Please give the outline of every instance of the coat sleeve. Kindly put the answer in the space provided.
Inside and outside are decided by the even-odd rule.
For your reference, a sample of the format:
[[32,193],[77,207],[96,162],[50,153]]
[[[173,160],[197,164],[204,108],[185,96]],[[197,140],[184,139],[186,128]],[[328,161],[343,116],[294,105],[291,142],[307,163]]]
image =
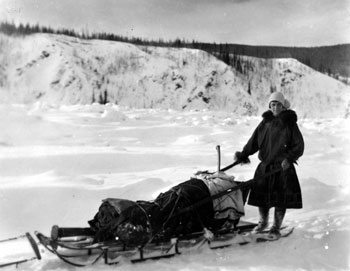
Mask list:
[[242,157],[245,158],[249,158],[247,157],[255,153],[259,150],[258,137],[259,139],[259,131],[260,131],[263,124],[263,122],[262,121],[254,131],[252,135],[244,147],[241,153]]
[[291,127],[291,139],[289,144],[288,145],[286,158],[291,162],[295,162],[299,159],[298,158],[302,156],[304,151],[304,142],[303,137],[301,133],[297,124],[295,123],[296,124]]

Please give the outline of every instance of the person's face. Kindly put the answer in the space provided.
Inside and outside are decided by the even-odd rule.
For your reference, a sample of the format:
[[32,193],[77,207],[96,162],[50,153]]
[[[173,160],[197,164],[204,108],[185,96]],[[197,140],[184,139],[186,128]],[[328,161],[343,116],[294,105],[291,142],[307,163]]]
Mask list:
[[282,103],[276,101],[272,101],[270,104],[270,108],[274,116],[278,116],[284,109],[284,108],[282,104]]

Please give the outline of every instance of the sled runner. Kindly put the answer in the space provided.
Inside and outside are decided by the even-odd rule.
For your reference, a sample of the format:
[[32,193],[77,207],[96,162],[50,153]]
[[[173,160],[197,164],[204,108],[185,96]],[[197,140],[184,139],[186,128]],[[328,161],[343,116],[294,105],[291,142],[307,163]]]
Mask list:
[[[171,257],[181,254],[195,251],[202,247],[206,246],[212,249],[217,249],[237,245],[245,245],[250,243],[270,241],[276,241],[268,238],[268,231],[260,233],[252,233],[252,229],[258,224],[247,222],[242,222],[234,229],[225,229],[215,232],[213,236],[207,236],[205,232],[200,232],[174,238],[167,242],[155,243],[149,243],[142,247],[136,246],[132,246],[128,247],[118,241],[93,243],[94,237],[89,235],[87,229],[81,228],[60,228],[57,226],[53,226],[51,237],[46,236],[36,231],[36,235],[39,241],[43,246],[62,260],[67,263],[76,266],[84,266],[96,264],[98,262],[103,262],[109,265],[117,264],[122,261],[129,261],[133,263],[139,262],[151,259],[158,259]],[[294,227],[282,227],[281,232],[281,238],[289,236],[293,231]]]
[[75,266],[81,266],[92,265],[102,260],[106,264],[117,264],[118,262],[127,260],[131,262],[137,262],[152,259],[157,259],[171,257],[180,254],[195,250],[205,245],[213,249],[226,247],[236,244],[247,244],[253,239],[249,233],[257,224],[246,222],[241,222],[236,229],[224,229],[215,233],[212,237],[206,236],[204,232],[193,233],[186,236],[181,236],[172,239],[166,242],[149,243],[143,246],[126,246],[118,240],[106,242],[93,243],[94,236],[88,235],[88,230],[83,228],[60,228],[57,226],[53,226],[51,237],[46,236],[36,231],[36,235],[40,243],[47,249],[65,262]]

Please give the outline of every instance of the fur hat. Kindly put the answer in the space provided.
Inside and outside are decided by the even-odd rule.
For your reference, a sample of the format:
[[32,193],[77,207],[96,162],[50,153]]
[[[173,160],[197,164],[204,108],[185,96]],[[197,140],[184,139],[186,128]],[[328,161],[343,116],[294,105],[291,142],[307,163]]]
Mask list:
[[275,101],[279,102],[287,109],[291,108],[290,107],[290,102],[286,99],[285,99],[284,95],[280,92],[276,92],[272,93],[268,101],[268,105],[270,109],[270,106],[271,102]]

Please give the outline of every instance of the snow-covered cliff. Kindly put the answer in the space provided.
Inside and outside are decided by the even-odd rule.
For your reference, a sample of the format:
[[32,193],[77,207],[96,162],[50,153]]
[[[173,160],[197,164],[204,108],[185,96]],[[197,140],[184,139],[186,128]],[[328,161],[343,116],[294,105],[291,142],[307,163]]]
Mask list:
[[266,109],[266,100],[271,91],[278,90],[284,92],[300,116],[314,117],[337,116],[344,117],[349,110],[350,88],[340,82],[313,70],[293,59],[264,59],[245,57],[241,65],[246,66],[244,74],[207,53],[199,50],[135,46],[131,44],[98,40],[85,40],[59,35],[38,34],[22,37],[10,37],[0,34],[0,103],[32,103],[37,101],[51,105],[74,104],[89,104],[94,102],[111,103],[138,108],[169,108],[177,110],[199,109],[222,110],[244,114],[259,114]]

